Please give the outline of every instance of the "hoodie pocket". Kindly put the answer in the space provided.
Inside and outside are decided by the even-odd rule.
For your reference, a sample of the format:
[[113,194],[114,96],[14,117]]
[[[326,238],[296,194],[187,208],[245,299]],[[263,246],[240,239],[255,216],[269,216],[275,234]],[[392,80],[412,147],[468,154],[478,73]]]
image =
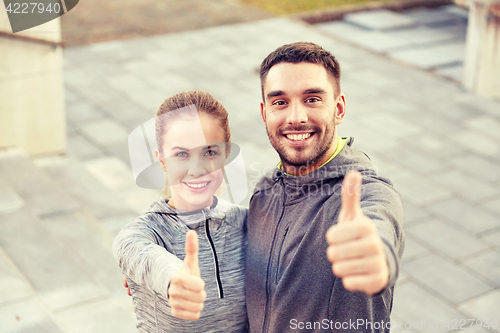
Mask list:
[[277,259],[276,271],[275,280],[275,284],[277,284],[281,278],[283,271],[280,266],[282,261],[281,259],[283,246],[284,243],[289,229],[289,227],[288,226],[285,230],[284,234],[283,234],[279,249]]

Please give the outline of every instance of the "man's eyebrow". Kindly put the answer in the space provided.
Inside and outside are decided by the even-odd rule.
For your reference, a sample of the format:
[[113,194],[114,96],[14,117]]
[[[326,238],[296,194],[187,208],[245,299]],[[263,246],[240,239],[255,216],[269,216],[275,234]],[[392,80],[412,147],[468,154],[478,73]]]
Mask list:
[[277,91],[272,91],[268,93],[266,97],[269,98],[281,96],[285,95],[285,92],[281,90],[275,90]]
[[317,87],[313,88],[310,88],[303,91],[303,94],[326,94],[326,91],[324,89]]

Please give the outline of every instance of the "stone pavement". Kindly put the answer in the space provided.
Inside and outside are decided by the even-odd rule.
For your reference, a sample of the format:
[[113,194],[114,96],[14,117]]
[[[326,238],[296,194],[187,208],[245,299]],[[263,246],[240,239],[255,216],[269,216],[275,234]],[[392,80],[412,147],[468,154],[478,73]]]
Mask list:
[[345,15],[344,20],[324,23],[316,25],[321,30],[369,50],[383,54],[397,61],[432,71],[444,76],[460,82],[463,76],[463,65],[468,15],[468,10],[452,5],[433,8],[414,8],[396,12],[384,9],[366,12],[362,12]]
[[[294,41],[311,41],[320,44],[338,57],[343,70],[342,89],[347,97],[347,116],[339,128],[341,136],[355,136],[355,146],[368,154],[381,174],[392,179],[405,200],[406,247],[395,295],[392,320],[401,325],[395,332],[456,332],[453,327],[468,327],[467,332],[499,332],[500,274],[500,102],[477,97],[454,82],[337,39],[315,27],[285,19],[272,19],[261,21],[126,41],[117,41],[65,49],[64,56],[68,136],[68,155],[30,160],[18,151],[4,151],[0,157],[0,319],[2,333],[39,332],[84,333],[135,332],[132,304],[121,285],[121,274],[111,254],[111,240],[123,225],[145,210],[158,195],[157,191],[141,189],[134,185],[127,149],[127,136],[135,127],[152,118],[157,108],[166,97],[183,90],[204,89],[215,95],[229,109],[232,140],[241,147],[249,185],[253,187],[264,171],[274,167],[279,159],[268,141],[259,113],[260,90],[257,69],[263,58],[277,46]],[[479,319],[491,329],[476,329],[469,319]],[[242,204],[248,204],[249,194]]]
[[239,23],[271,18],[271,14],[257,8],[244,4],[237,0],[164,0],[160,1],[152,0],[108,0],[104,2],[100,0],[85,0],[79,2],[76,8],[61,17],[62,38],[65,46],[78,46],[114,40],[123,40],[161,34],[193,30],[214,26]]

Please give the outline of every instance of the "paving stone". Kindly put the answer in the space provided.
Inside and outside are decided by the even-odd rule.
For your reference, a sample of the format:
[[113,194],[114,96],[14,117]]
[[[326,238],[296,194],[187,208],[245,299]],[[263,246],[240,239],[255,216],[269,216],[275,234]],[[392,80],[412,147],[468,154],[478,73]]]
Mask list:
[[68,153],[78,158],[83,160],[101,157],[106,156],[101,149],[77,133],[75,135],[69,136],[67,140],[68,149]]
[[128,142],[118,142],[120,143],[112,144],[108,145],[106,148],[112,155],[117,157],[123,162],[127,165],[130,166],[130,158],[129,151]]
[[464,147],[469,149],[473,151],[481,153],[485,155],[494,157],[500,155],[500,147],[498,144],[497,140],[491,139],[487,137],[480,132],[469,130],[457,132],[453,138],[456,142],[460,144]]
[[[411,120],[425,128],[427,130],[426,133],[432,132],[434,136],[442,136],[446,135],[450,133],[458,133],[464,128],[462,123],[444,115],[435,113],[431,116],[424,116],[418,113],[409,113],[402,116],[405,118]],[[463,145],[457,143],[449,137],[446,137],[445,140],[451,142],[459,147],[463,147]]]
[[109,189],[117,191],[136,186],[132,172],[129,166],[116,157],[105,157],[103,158],[91,160],[84,163],[85,169]]
[[[500,332],[500,326],[497,325],[500,321],[500,317],[498,311],[498,304],[500,304],[500,290],[495,290],[485,295],[469,301],[463,304],[459,307],[460,311],[470,315],[483,321],[483,325],[488,321],[491,328],[487,331]],[[493,327],[492,320],[496,320],[495,327]]]
[[429,213],[425,208],[419,207],[415,205],[410,202],[405,201],[403,204],[404,204],[404,215],[405,223],[404,221],[405,226],[420,222],[420,221],[424,221],[430,218],[430,214]]
[[105,146],[109,144],[112,144],[120,142],[126,142],[128,138],[129,132],[122,126],[111,120],[107,119],[105,119],[98,121],[89,123],[81,126],[80,130],[85,136],[98,144]]
[[407,228],[405,228],[405,247],[402,259],[403,262],[411,261],[431,253],[426,246],[422,245],[419,241],[414,240],[411,235],[406,233]]
[[405,39],[412,42],[405,45],[401,47],[408,48],[416,48],[421,47],[427,45],[435,45],[439,43],[448,43],[452,42],[456,40],[456,35],[448,32],[442,32],[438,30],[440,29],[435,29],[423,26],[419,26],[409,29],[405,29],[385,32],[386,35],[397,38]]
[[500,230],[497,230],[494,232],[489,233],[481,238],[483,240],[487,242],[492,245],[498,249],[500,249]]
[[436,172],[444,169],[448,169],[447,163],[441,159],[431,155],[419,152],[420,151],[410,150],[406,146],[401,149],[394,149],[385,151],[384,154],[385,155],[394,161],[408,169],[415,171],[422,174],[432,174]]
[[92,213],[92,215],[99,219],[131,212],[126,204],[103,184],[85,169],[85,162],[81,162],[73,158],[63,158],[61,159],[52,159],[52,162],[48,162],[42,167],[45,172],[52,177],[52,181],[56,183],[77,199],[85,209]]
[[138,214],[142,214],[150,207],[151,203],[158,199],[160,190],[152,190],[139,188],[136,184],[131,169],[125,163],[116,157],[108,157],[85,162],[85,169],[89,172],[108,188],[114,191],[119,199],[123,201],[130,209]]
[[45,305],[37,299],[30,299],[21,302],[15,303],[0,307],[0,321],[2,324],[2,333],[36,333],[40,332],[47,333],[63,333],[51,317],[50,313],[46,310]]
[[467,26],[466,24],[455,24],[453,25],[445,26],[439,28],[439,32],[446,33],[450,33],[455,35],[457,40],[461,40],[464,44],[466,40]]
[[498,215],[499,217],[500,215],[500,198],[496,198],[486,202],[481,206],[483,207],[487,210],[492,212],[493,213]]
[[445,6],[442,6],[441,9],[456,16],[466,19],[468,19],[469,11],[466,9],[462,7],[454,5],[449,5]]
[[[44,227],[41,222],[35,219],[27,212],[22,211],[5,215],[0,222],[0,244],[8,255],[27,279],[47,306],[53,310],[60,309],[81,302],[106,295],[107,291],[101,286],[96,284],[74,259],[71,248],[67,248]],[[22,242],[19,238],[19,230],[23,230]]]
[[492,185],[477,178],[469,176],[468,174],[464,174],[463,172],[450,170],[450,171],[438,173],[430,177],[433,181],[446,187],[452,190],[459,195],[469,200],[477,202],[499,193],[500,189]]
[[448,24],[453,23],[457,20],[457,16],[445,10],[442,10],[442,7],[440,7],[435,9],[431,8],[416,8],[408,10],[405,10],[399,13],[412,17],[415,20],[420,24],[437,24],[444,25]]
[[105,229],[114,237],[118,234],[118,233],[126,224],[131,222],[135,220],[137,216],[136,214],[124,214],[122,213],[121,215],[109,216],[110,217],[100,219],[100,222]]
[[[116,90],[109,87],[106,83],[99,79],[99,82],[90,86],[86,87],[82,87],[78,92],[82,99],[94,103],[102,103],[119,98],[126,93],[122,91]],[[101,78],[97,74],[96,77]]]
[[18,269],[16,266],[2,248],[0,246],[0,314],[2,310],[1,304],[15,300],[24,298],[34,294],[34,291],[30,284]]
[[465,231],[457,229],[451,225],[436,218],[434,218],[406,228],[405,229],[406,234],[419,240],[421,243],[428,244],[433,248],[454,259],[460,259],[462,258],[484,250],[491,246],[482,242]]
[[454,66],[447,67],[436,69],[436,73],[443,76],[454,80],[461,83],[464,77],[464,66],[462,65],[456,65]]
[[426,286],[444,298],[456,304],[477,296],[491,290],[493,287],[461,267],[434,254],[427,256],[409,262],[403,263],[403,269],[420,283]]
[[383,10],[378,10],[348,14],[344,16],[344,20],[349,23],[357,25],[367,29],[378,30],[388,30],[406,28],[416,25],[417,22],[412,18],[408,16],[391,11],[382,9]]
[[390,179],[395,183],[395,188],[402,194],[405,199],[410,199],[413,203],[418,205],[427,204],[448,198],[451,196],[451,192],[447,189],[432,181],[413,172],[408,171],[404,171]]
[[385,52],[388,50],[400,48],[410,45],[412,42],[396,36],[392,36],[382,32],[366,30],[344,22],[338,21],[337,22],[325,23],[315,25],[321,30],[334,36],[377,52]]
[[43,216],[63,212],[72,211],[78,208],[79,204],[70,197],[60,188],[54,185],[49,177],[35,167],[29,158],[18,152],[14,152],[9,155],[4,155],[0,157],[0,173],[6,183],[24,202],[27,209],[36,216]]
[[390,52],[390,57],[421,68],[427,69],[460,63],[464,61],[465,45],[461,42],[457,42],[444,45],[431,46],[429,47]]
[[450,159],[449,163],[455,168],[469,173],[474,175],[474,177],[480,178],[486,181],[491,182],[496,182],[500,180],[500,165],[496,163],[491,162],[490,160],[478,155],[474,154],[468,154],[466,155],[457,157]]
[[475,109],[480,111],[486,114],[488,114],[494,117],[498,120],[500,117],[498,114],[498,110],[500,109],[500,104],[497,100],[476,95],[470,92],[463,92],[465,93],[460,93],[453,96],[452,101],[457,102],[462,107],[464,106],[469,109]]
[[46,219],[43,222],[44,226],[48,229],[50,234],[61,242],[65,248],[70,249],[73,254],[75,259],[91,277],[109,290],[118,293],[123,292],[123,286],[119,282],[122,277],[121,270],[113,257],[111,249],[113,240],[113,237],[99,221],[86,212],[79,212],[77,213],[64,215]]
[[468,126],[482,132],[483,133],[489,135],[493,139],[500,140],[500,122],[493,117],[489,116],[483,116],[467,120],[466,123]]
[[437,215],[444,217],[449,221],[453,222],[474,233],[478,234],[499,227],[500,225],[498,218],[482,209],[476,207],[470,204],[469,202],[462,199],[455,198],[451,198],[440,202],[431,204],[427,208],[427,209]]
[[[467,319],[464,315],[454,309],[435,295],[435,293],[431,293],[412,282],[410,282],[398,287],[395,291],[393,313],[401,318],[418,332],[449,332],[443,325],[448,319]],[[429,321],[435,323],[436,319],[439,325],[437,329],[429,329]]]
[[88,71],[82,68],[77,67],[77,68],[66,69],[64,72],[64,81],[68,84],[74,89],[77,87],[81,88],[91,86],[98,82],[97,78],[93,77]]
[[104,119],[104,115],[100,112],[99,112],[98,108],[91,104],[87,102],[81,101],[82,102],[72,103],[66,106],[66,114],[68,119],[78,126],[82,125],[89,122],[96,121]]
[[469,267],[475,271],[481,274],[489,280],[493,282],[498,286],[500,286],[500,250],[496,249],[498,250],[493,250],[486,253],[482,254],[463,262],[463,264]]
[[418,150],[427,154],[431,154],[439,158],[445,159],[458,155],[464,151],[464,148],[452,141],[444,135],[437,133],[434,131],[426,129],[422,134],[410,135],[406,137],[400,138],[405,145],[413,150]]
[[24,203],[17,193],[8,185],[6,181],[0,178],[0,214],[7,213],[18,210],[23,207]]
[[86,333],[90,332],[109,333],[134,333],[138,331],[135,325],[135,319],[133,315],[127,311],[114,299],[107,299],[99,302],[84,305],[56,314],[55,318],[65,333]]

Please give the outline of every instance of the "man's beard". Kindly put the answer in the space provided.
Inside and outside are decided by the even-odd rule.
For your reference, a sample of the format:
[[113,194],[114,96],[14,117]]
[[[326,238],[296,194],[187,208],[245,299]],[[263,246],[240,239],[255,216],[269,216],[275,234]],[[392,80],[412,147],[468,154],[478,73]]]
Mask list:
[[[302,127],[298,126],[294,127],[289,127],[279,130],[277,134],[270,134],[266,125],[266,130],[271,144],[277,152],[284,166],[303,167],[308,167],[314,164],[319,159],[323,157],[329,149],[334,139],[335,129],[335,124],[331,127],[328,128],[322,141],[314,148],[309,156],[297,156],[296,152],[300,152],[306,149],[306,147],[296,147],[298,148],[285,147],[286,143],[285,143],[279,139],[283,136],[282,132],[287,131],[308,132],[313,131],[315,136],[322,133],[318,127]],[[285,138],[281,140],[286,140]]]

